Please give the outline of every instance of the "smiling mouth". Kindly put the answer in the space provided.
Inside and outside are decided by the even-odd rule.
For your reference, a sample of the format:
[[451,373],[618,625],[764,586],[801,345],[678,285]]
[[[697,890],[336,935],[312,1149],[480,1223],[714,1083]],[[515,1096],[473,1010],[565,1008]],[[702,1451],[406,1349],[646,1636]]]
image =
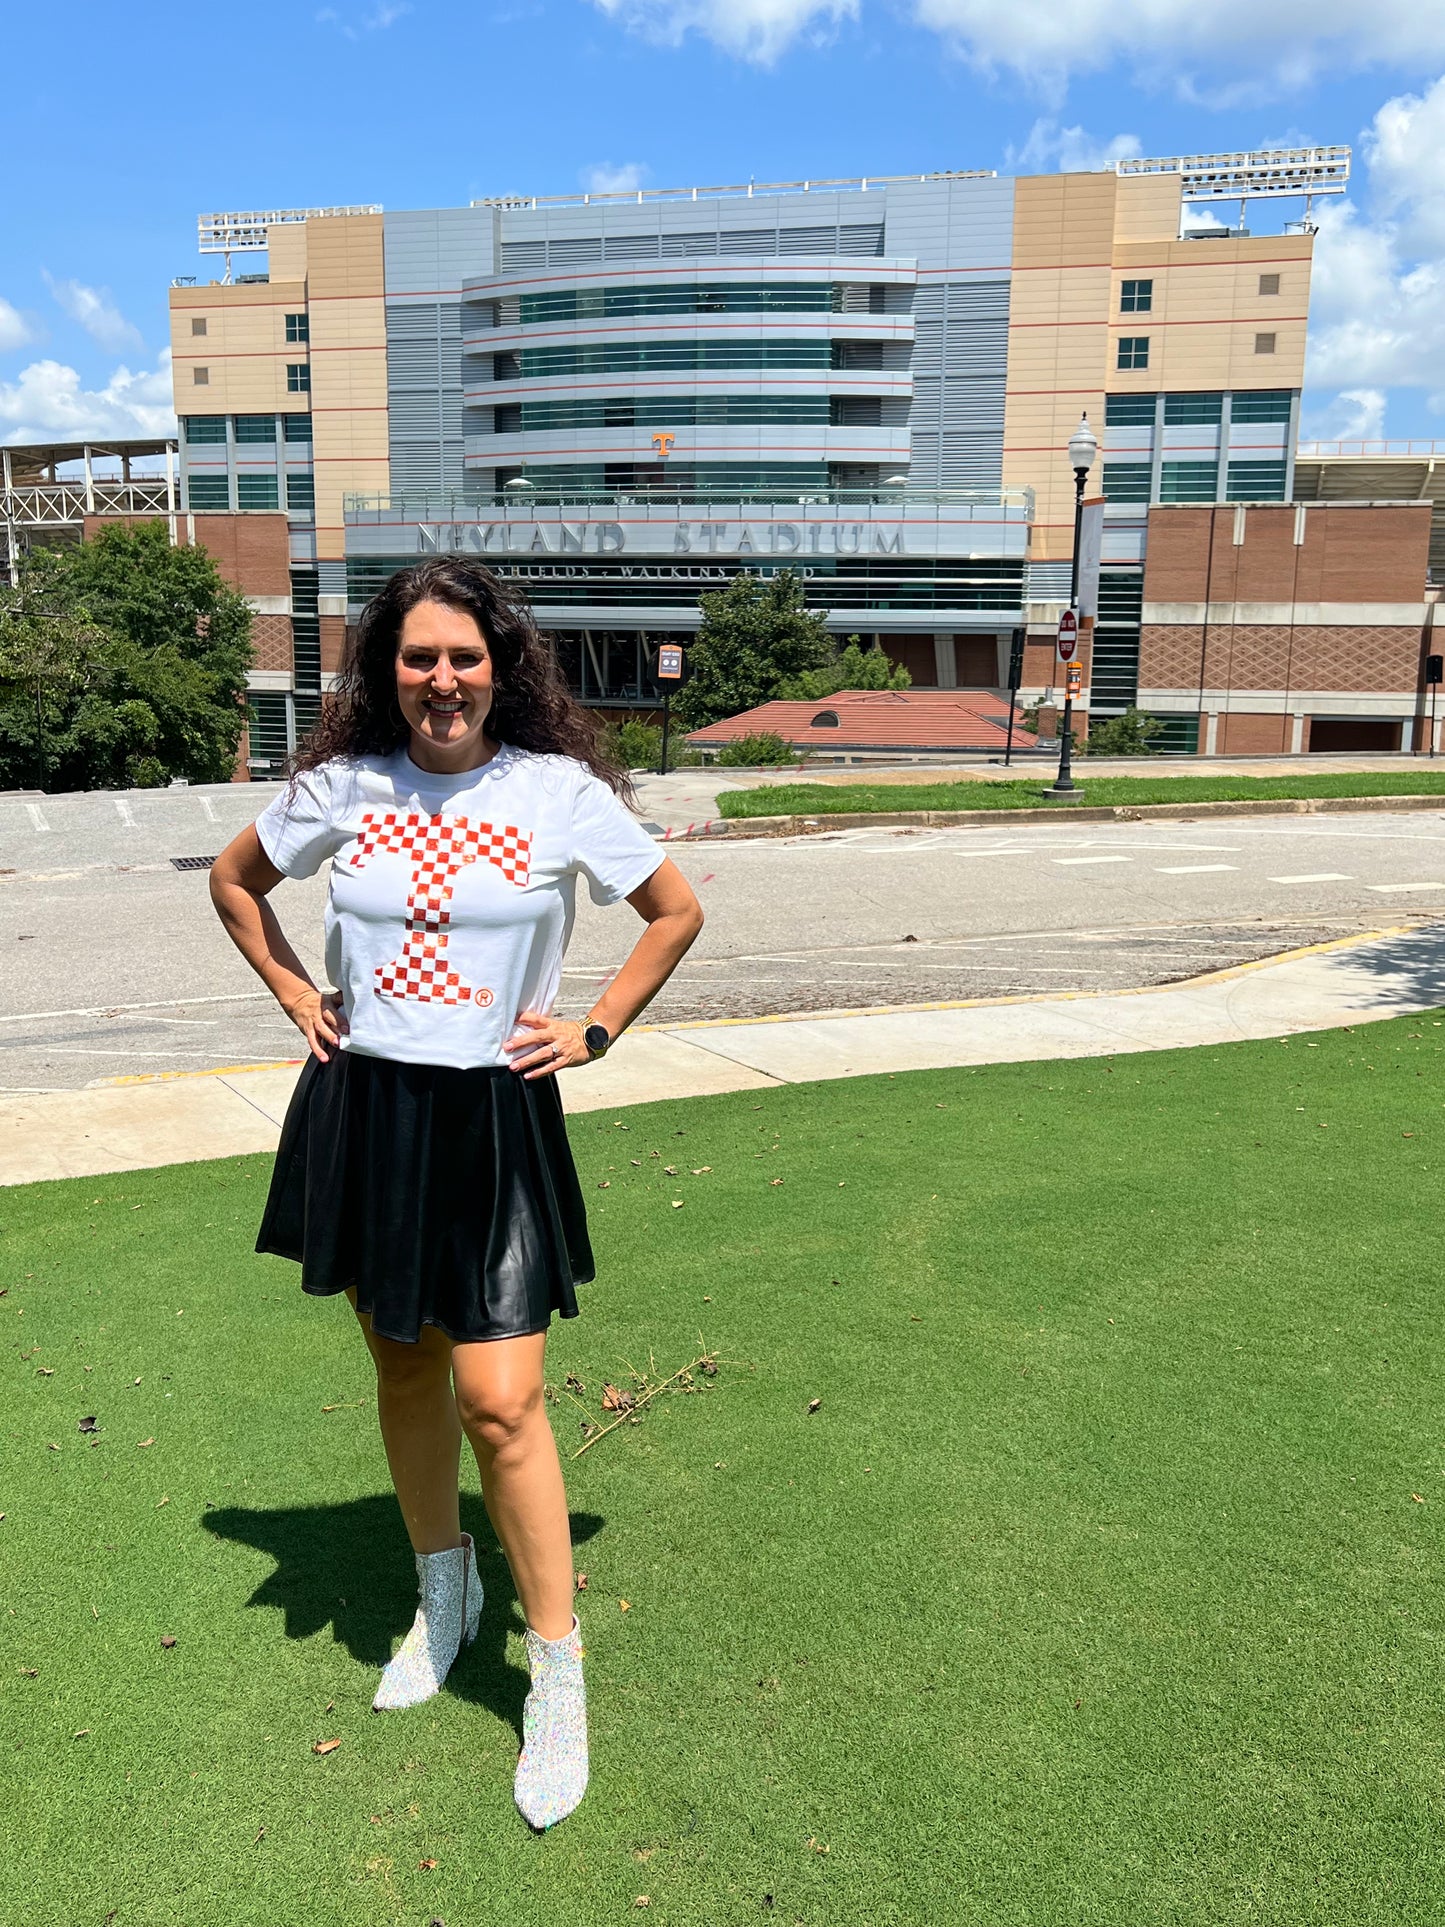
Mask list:
[[441,717],[448,717],[462,714],[465,705],[458,700],[428,699],[423,706],[428,713]]

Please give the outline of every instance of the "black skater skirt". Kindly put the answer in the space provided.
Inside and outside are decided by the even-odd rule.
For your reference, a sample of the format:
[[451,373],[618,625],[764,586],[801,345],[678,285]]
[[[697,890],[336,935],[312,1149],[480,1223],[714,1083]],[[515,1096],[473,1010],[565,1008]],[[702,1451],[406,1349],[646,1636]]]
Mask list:
[[544,1331],[554,1314],[577,1316],[576,1286],[595,1276],[583,1199],[568,1140],[555,1076],[528,1081],[505,1066],[463,1069],[401,1062],[337,1050],[326,1064],[312,1056],[303,1068],[285,1119],[256,1249],[300,1262],[304,1291],[324,1297],[353,1287],[378,1336],[415,1343],[423,1325],[433,1325],[455,1340],[488,1340]]

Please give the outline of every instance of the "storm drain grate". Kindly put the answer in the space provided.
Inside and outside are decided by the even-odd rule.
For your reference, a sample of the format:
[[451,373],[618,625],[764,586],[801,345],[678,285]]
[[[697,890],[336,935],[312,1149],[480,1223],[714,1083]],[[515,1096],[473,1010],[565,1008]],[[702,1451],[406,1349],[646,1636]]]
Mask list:
[[173,857],[169,860],[173,867],[180,871],[208,870],[213,864],[216,859],[211,856],[188,856],[186,857]]

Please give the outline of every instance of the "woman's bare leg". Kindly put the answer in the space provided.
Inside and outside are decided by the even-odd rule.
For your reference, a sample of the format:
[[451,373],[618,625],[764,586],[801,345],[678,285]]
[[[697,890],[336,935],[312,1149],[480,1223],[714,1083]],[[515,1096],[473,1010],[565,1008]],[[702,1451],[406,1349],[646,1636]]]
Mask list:
[[[379,1421],[392,1478],[413,1551],[426,1554],[452,1549],[463,1544],[459,1516],[459,1471],[462,1430],[450,1381],[452,1342],[434,1328],[424,1325],[416,1344],[399,1343],[374,1334],[368,1313],[357,1314],[376,1367]],[[347,1294],[355,1308],[355,1290]]]
[[451,1357],[457,1411],[477,1458],[487,1510],[508,1562],[527,1625],[545,1640],[561,1640],[571,1631],[573,1612],[573,1560],[566,1498],[557,1450],[543,1402],[544,1332],[518,1338],[454,1344]]

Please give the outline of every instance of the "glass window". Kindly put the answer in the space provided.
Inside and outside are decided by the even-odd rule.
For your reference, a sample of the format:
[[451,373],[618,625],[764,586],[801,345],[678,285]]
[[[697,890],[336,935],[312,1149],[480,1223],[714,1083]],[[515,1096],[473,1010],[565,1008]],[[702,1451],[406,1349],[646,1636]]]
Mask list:
[[230,510],[229,485],[226,476],[193,476],[188,478],[188,502],[191,510]]
[[293,509],[315,509],[314,477],[308,474],[289,473],[286,480],[287,506]]
[[614,427],[634,427],[663,430],[695,426],[792,424],[826,426],[831,418],[827,396],[722,395],[695,397],[622,397],[597,400],[549,400],[497,406],[494,412],[494,431],[500,434]]
[[191,445],[208,444],[225,444],[227,439],[225,416],[182,417],[182,428],[186,442]]
[[1280,292],[1280,273],[1260,273],[1258,291],[1260,296],[1277,296]]
[[523,324],[569,319],[711,313],[830,312],[834,305],[834,290],[829,283],[686,284],[639,288],[628,285],[551,292],[520,296],[520,319]]
[[287,364],[287,390],[292,393],[309,393],[311,385],[309,363]]
[[192,369],[193,379],[193,384],[198,386],[209,385],[209,368],[196,366]]
[[309,316],[305,313],[287,313],[285,317],[285,336],[287,343],[309,343]]
[[1103,466],[1103,492],[1108,501],[1145,502],[1150,501],[1151,467],[1150,462],[1114,462],[1106,461]]
[[288,747],[287,697],[283,692],[247,692],[245,701],[247,726],[248,768],[281,773]]
[[1233,394],[1231,405],[1231,420],[1236,423],[1288,423],[1290,419],[1292,395],[1289,391],[1254,391]]
[[516,356],[500,354],[495,357],[497,379],[521,377],[526,379],[587,373],[631,373],[701,369],[824,368],[831,366],[833,345],[826,341],[784,339],[696,341],[623,342],[584,346],[553,346],[524,349]]
[[1211,425],[1221,423],[1223,411],[1223,394],[1187,393],[1166,395],[1164,399],[1164,421],[1166,426],[1185,425]]
[[192,337],[206,336],[208,331],[207,318],[192,316],[190,330]]
[[242,474],[237,477],[238,505],[240,509],[276,509],[279,505],[278,479],[274,473],[269,475]]
[[1167,461],[1162,464],[1160,502],[1212,502],[1216,501],[1218,482],[1218,462]]
[[277,438],[275,417],[271,415],[237,415],[234,419],[235,440],[239,444],[274,444]]
[[1282,501],[1286,499],[1287,462],[1283,459],[1231,461],[1228,466],[1226,499],[1230,501]]
[[1157,397],[1152,394],[1129,394],[1125,395],[1107,395],[1105,403],[1105,426],[1151,426],[1155,423]]
[[1149,367],[1149,337],[1119,337],[1116,367],[1121,370],[1143,370]]
[[1272,332],[1261,332],[1255,334],[1255,345],[1254,350],[1255,354],[1272,355],[1276,352],[1277,335]]
[[1121,313],[1144,313],[1152,311],[1152,279],[1126,279],[1122,282],[1120,303]]
[[312,421],[310,414],[288,414],[283,417],[285,441],[289,443],[309,443],[313,440]]

